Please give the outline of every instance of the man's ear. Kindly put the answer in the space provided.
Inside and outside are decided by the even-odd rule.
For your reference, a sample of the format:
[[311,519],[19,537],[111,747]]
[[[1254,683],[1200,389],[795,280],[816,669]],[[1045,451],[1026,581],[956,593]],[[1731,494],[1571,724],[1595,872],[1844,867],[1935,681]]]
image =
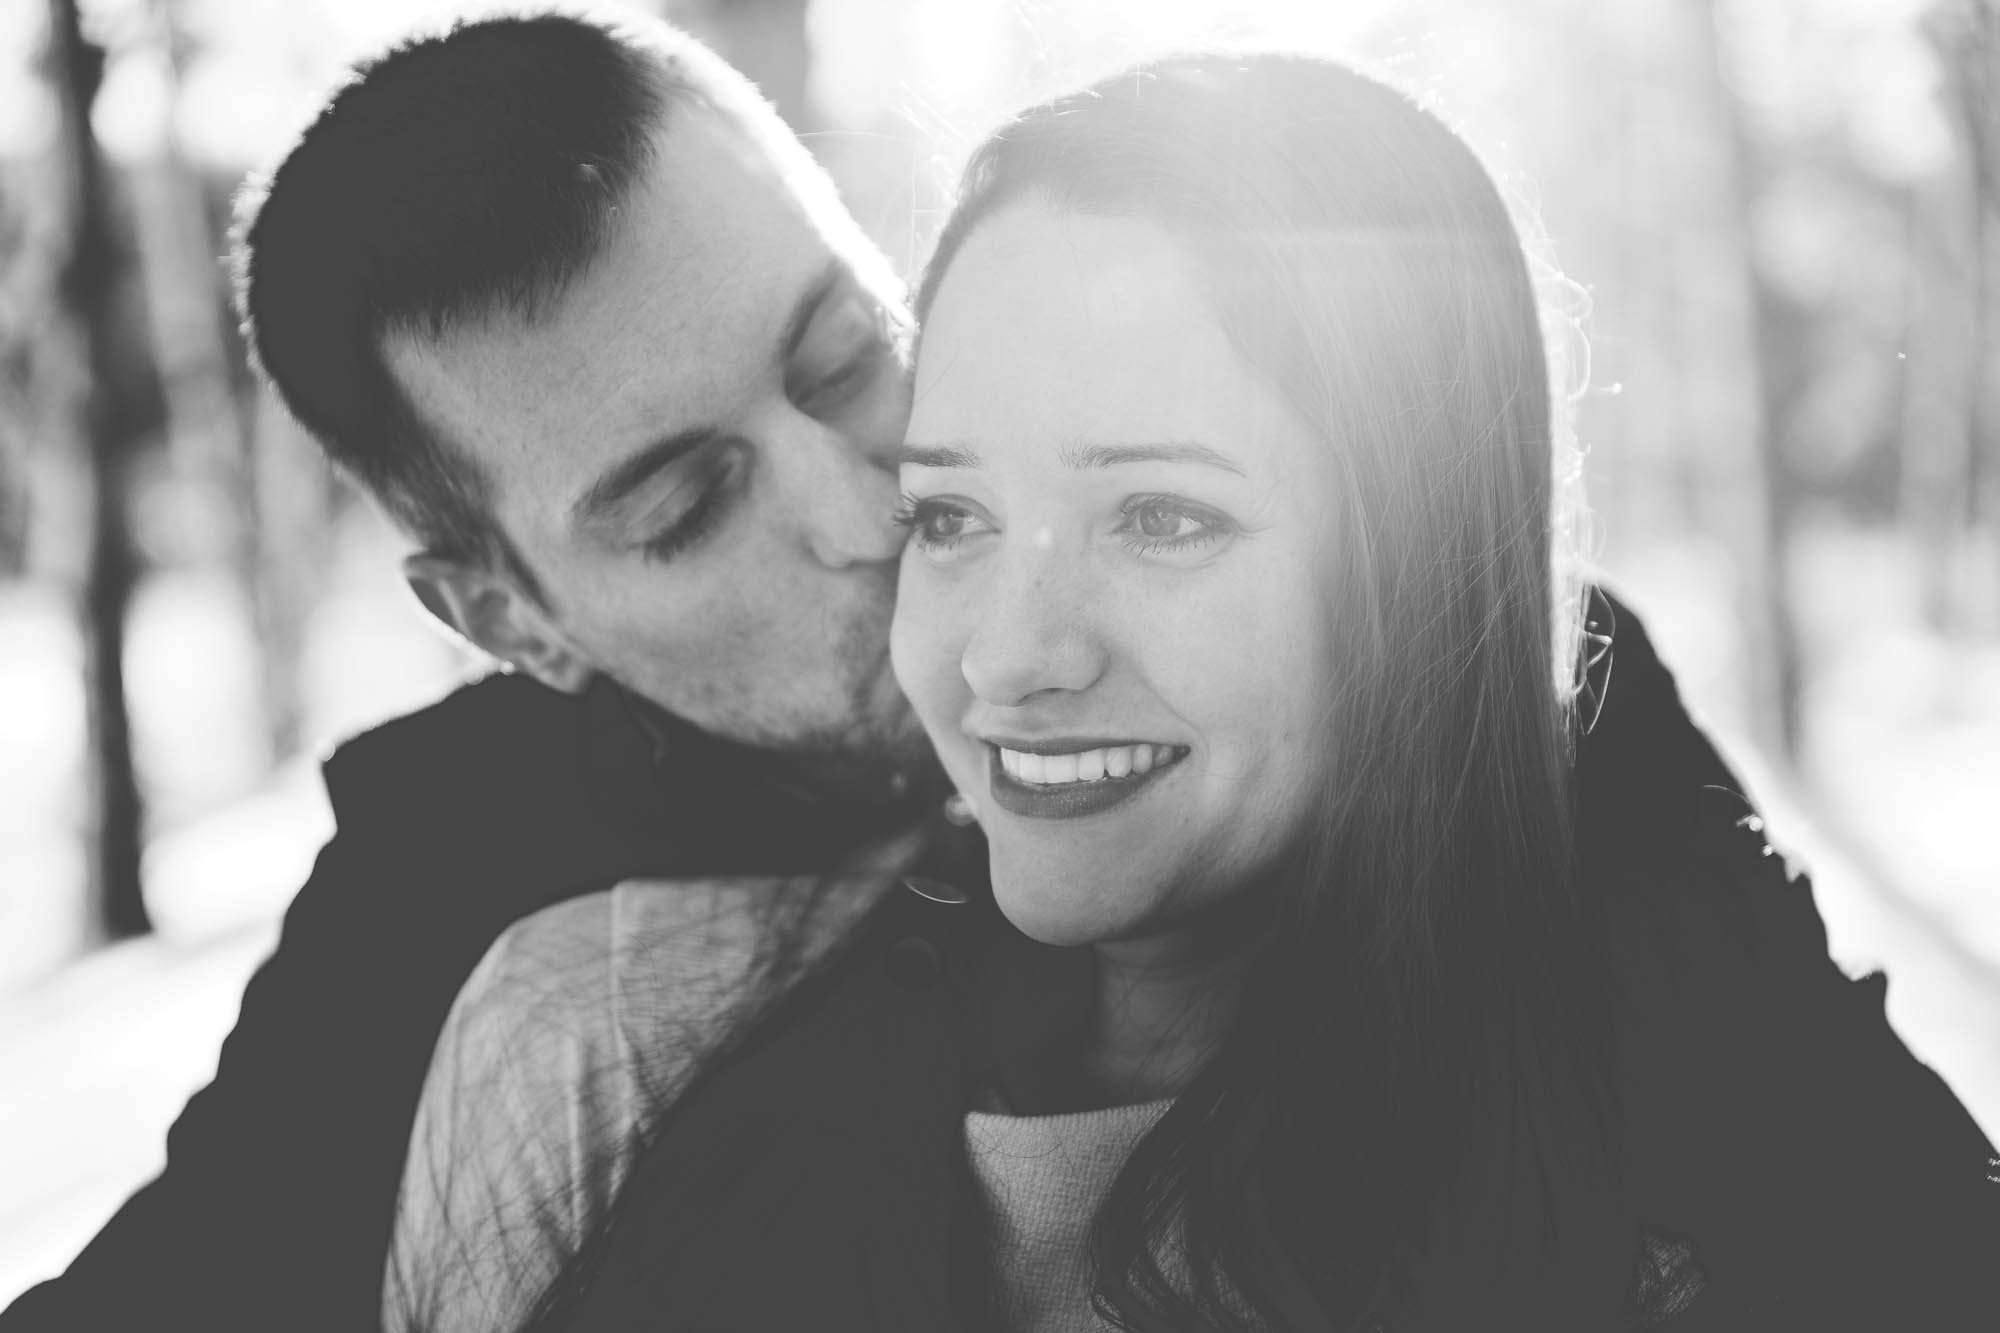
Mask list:
[[580,693],[594,674],[589,664],[554,624],[548,613],[510,579],[487,569],[421,552],[404,560],[405,579],[423,606],[442,623],[482,650],[555,689],[567,693]]

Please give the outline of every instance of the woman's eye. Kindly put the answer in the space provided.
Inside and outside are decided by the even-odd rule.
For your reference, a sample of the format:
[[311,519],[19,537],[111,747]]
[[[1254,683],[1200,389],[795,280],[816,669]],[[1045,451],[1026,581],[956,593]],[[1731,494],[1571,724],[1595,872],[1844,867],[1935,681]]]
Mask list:
[[920,547],[934,551],[948,550],[956,546],[976,529],[978,522],[976,516],[963,506],[946,500],[905,495],[896,511],[895,520],[911,532],[913,541]]
[[1135,496],[1123,506],[1124,521],[1119,530],[1133,548],[1143,554],[1165,551],[1188,551],[1202,548],[1235,534],[1236,524],[1219,512],[1178,496]]
[[1188,515],[1158,504],[1150,504],[1138,508],[1133,514],[1133,523],[1137,532],[1150,539],[1168,539],[1183,535],[1183,525],[1192,525],[1193,521]]

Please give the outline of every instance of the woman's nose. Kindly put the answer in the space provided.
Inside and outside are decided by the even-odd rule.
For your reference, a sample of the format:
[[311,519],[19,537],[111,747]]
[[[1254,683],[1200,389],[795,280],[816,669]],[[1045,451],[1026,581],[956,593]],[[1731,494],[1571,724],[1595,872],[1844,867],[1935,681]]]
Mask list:
[[1106,659],[1096,611],[1096,596],[1081,558],[1030,536],[1026,552],[1000,554],[962,655],[961,668],[968,685],[983,702],[1000,707],[1019,706],[1048,691],[1076,692],[1088,688],[1102,675]]

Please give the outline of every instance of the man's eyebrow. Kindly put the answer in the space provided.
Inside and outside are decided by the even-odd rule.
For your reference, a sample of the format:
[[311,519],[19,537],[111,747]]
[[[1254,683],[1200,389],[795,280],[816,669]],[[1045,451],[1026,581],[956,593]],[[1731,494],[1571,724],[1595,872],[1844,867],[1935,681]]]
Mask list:
[[909,465],[934,468],[979,468],[982,462],[976,452],[961,446],[927,446],[907,445],[895,451],[894,460],[898,465]]
[[[679,432],[643,447],[604,473],[571,507],[572,526],[584,526],[600,518],[661,470],[710,441],[718,434],[713,427],[702,426]],[[816,313],[831,294],[849,276],[849,269],[838,258],[829,260],[798,296],[782,330],[777,349],[777,364],[786,364],[803,340]]]
[[1122,464],[1160,462],[1205,465],[1240,476],[1248,475],[1240,465],[1208,446],[1189,442],[1163,442],[1131,445],[1069,445],[1059,452],[1065,465],[1075,469],[1105,468]]
[[714,439],[718,433],[712,428],[704,426],[680,432],[649,444],[622,460],[600,476],[571,508],[572,526],[581,527],[599,519],[653,476],[689,453]]
[[788,318],[777,347],[777,363],[782,366],[787,364],[802,342],[814,316],[832,292],[848,278],[850,271],[842,261],[836,258],[830,260],[801,293]]

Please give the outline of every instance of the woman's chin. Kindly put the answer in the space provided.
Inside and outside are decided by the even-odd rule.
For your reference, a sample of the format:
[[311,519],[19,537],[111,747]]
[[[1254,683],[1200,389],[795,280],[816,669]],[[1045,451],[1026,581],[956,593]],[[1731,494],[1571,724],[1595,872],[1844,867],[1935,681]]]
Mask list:
[[1109,938],[1117,932],[1118,924],[1098,912],[1082,910],[1091,906],[1102,907],[1101,903],[1090,904],[1079,902],[1075,895],[1058,890],[1051,893],[1048,881],[1044,880],[1031,887],[1009,883],[1005,877],[996,874],[993,889],[995,903],[1010,923],[1025,936],[1040,943],[1056,947],[1079,947]]

